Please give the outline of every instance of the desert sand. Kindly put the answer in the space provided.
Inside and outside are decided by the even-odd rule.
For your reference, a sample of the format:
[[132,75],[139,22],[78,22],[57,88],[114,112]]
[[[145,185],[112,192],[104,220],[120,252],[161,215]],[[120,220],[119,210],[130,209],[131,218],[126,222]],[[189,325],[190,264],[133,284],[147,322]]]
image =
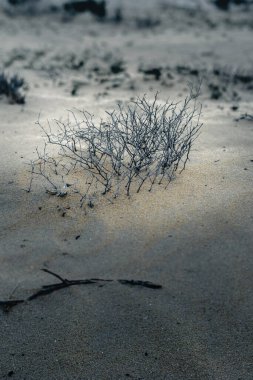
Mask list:
[[[253,121],[239,119],[242,114],[253,114],[253,74],[252,11],[237,6],[226,12],[220,11],[207,1],[187,3],[188,7],[156,2],[109,2],[107,20],[99,21],[89,14],[69,15],[48,9],[48,1],[41,1],[41,10],[27,10],[3,5],[0,12],[0,66],[6,73],[22,75],[27,84],[25,105],[8,104],[8,98],[0,97],[0,171],[1,240],[0,301],[26,299],[41,287],[59,281],[40,269],[45,268],[69,279],[85,279],[89,278],[141,280],[163,285],[161,289],[122,285],[116,281],[70,287],[16,306],[7,312],[0,309],[0,378],[23,380],[116,380],[129,378],[147,380],[249,380],[253,379],[252,288],[253,260]],[[62,198],[46,195],[44,182],[38,177],[31,192],[27,192],[30,177],[28,164],[35,156],[35,147],[44,145],[41,130],[35,125],[39,114],[42,121],[65,118],[68,110],[85,109],[98,117],[105,117],[105,111],[113,109],[118,101],[126,101],[146,92],[151,99],[158,90],[161,100],[169,98],[182,101],[187,93],[187,83],[195,80],[203,77],[200,100],[202,104],[201,133],[194,145],[185,171],[177,175],[167,188],[156,186],[152,192],[143,191],[128,198],[122,195],[112,203],[100,199],[92,209],[79,207],[78,201],[73,195]],[[110,72],[110,66],[122,61],[123,69],[120,73]],[[144,72],[158,67],[162,75],[158,79]],[[123,20],[115,20],[115,7],[122,7]],[[213,72],[218,68],[225,73],[222,77]],[[238,72],[244,79],[234,79]],[[217,84],[221,89],[221,94],[217,95]]]

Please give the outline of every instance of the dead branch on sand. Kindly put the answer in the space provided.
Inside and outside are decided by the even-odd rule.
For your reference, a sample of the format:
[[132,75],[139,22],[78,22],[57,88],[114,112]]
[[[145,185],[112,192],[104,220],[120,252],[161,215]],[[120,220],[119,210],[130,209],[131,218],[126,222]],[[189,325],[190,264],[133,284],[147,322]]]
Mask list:
[[[65,278],[50,270],[44,268],[43,271],[55,277],[61,282],[47,285],[43,285],[38,291],[33,294],[26,300],[16,300],[0,301],[0,307],[3,311],[7,313],[15,306],[26,301],[31,301],[40,297],[48,295],[56,291],[69,287],[73,286],[82,285],[95,284],[101,282],[113,282],[116,280],[109,279],[93,278],[89,279],[73,280],[69,280]],[[116,281],[123,285],[144,287],[154,289],[161,289],[162,287],[161,285],[153,283],[149,281],[133,280],[124,280],[120,279]],[[103,285],[99,285],[100,287]]]

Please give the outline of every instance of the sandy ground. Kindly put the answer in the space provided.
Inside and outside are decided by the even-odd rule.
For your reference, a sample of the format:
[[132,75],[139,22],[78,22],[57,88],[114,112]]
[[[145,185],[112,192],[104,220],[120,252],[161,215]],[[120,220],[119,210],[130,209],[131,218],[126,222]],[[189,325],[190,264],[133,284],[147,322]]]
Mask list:
[[[23,380],[75,380],[114,380],[118,379],[167,380],[209,379],[222,380],[251,380],[253,376],[252,291],[253,197],[253,125],[252,121],[235,121],[241,114],[253,112],[252,86],[244,83],[225,83],[226,90],[218,100],[212,99],[210,83],[218,83],[212,72],[214,66],[251,73],[253,61],[251,12],[221,13],[211,7],[209,12],[167,8],[162,13],[157,6],[152,12],[152,22],[160,20],[159,25],[145,27],[132,16],[118,24],[111,22],[96,22],[87,14],[73,18],[55,14],[32,15],[0,13],[0,54],[2,68],[9,73],[18,73],[25,78],[29,86],[24,107],[10,104],[2,97],[0,101],[0,146],[1,178],[0,199],[1,211],[0,300],[27,298],[43,285],[54,282],[53,278],[39,269],[48,268],[70,279],[99,277],[106,279],[130,279],[151,281],[162,285],[162,289],[154,289],[124,286],[117,282],[71,287],[17,306],[8,313],[0,312],[0,378]],[[79,209],[76,199],[69,197],[62,199],[48,196],[40,179],[31,194],[25,191],[29,182],[27,162],[35,157],[35,147],[42,145],[41,131],[35,124],[40,112],[42,120],[64,117],[69,109],[85,109],[103,118],[105,110],[112,109],[118,100],[124,101],[146,92],[151,96],[159,90],[161,100],[170,97],[180,100],[186,95],[188,81],[193,81],[193,75],[180,73],[179,65],[199,69],[204,76],[201,99],[203,109],[201,134],[195,144],[186,170],[173,181],[167,189],[156,188],[150,193],[145,191],[128,199],[122,196],[112,204],[101,201],[91,210]],[[158,67],[162,67],[162,78],[158,81],[140,71],[140,67]],[[120,58],[124,63],[125,72],[115,75],[108,73],[108,66]],[[70,206],[64,218],[58,208]],[[96,64],[100,74],[91,72]]]

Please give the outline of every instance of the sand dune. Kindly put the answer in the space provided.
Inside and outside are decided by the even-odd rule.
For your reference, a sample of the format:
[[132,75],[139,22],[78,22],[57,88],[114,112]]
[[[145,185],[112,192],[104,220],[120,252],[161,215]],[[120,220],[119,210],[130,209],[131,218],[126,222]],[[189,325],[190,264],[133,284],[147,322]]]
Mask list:
[[[110,17],[103,22],[97,21],[89,14],[72,16],[48,12],[31,14],[17,9],[8,14],[2,9],[0,15],[0,67],[10,75],[17,73],[27,81],[26,105],[11,105],[6,97],[0,97],[1,156],[0,205],[1,209],[0,300],[26,299],[42,286],[58,281],[39,269],[47,268],[69,279],[90,278],[142,280],[161,284],[163,289],[125,286],[117,282],[71,287],[14,307],[7,313],[1,311],[0,346],[0,377],[31,380],[58,379],[102,380],[117,379],[169,380],[208,379],[251,380],[253,376],[252,357],[252,250],[253,244],[252,223],[253,123],[249,120],[237,120],[243,113],[253,114],[252,15],[242,7],[223,13],[203,0],[193,12],[183,8],[161,7],[155,2],[148,6],[138,1],[139,11],[133,10],[128,2],[110,1]],[[42,132],[35,124],[39,114],[42,121],[65,118],[69,109],[86,109],[98,119],[105,116],[105,111],[113,109],[118,101],[125,102],[131,98],[146,93],[151,97],[158,91],[161,100],[172,99],[182,101],[187,93],[187,82],[202,79],[201,102],[203,106],[201,134],[194,144],[186,170],[172,181],[168,188],[157,186],[151,192],[143,191],[128,198],[124,194],[111,203],[100,197],[93,208],[79,206],[78,197],[71,195],[62,199],[46,194],[44,181],[38,177],[30,194],[26,192],[30,181],[28,164],[35,156],[35,147],[43,145]],[[115,8],[120,5],[125,11],[125,18],[118,24],[112,20]],[[147,71],[159,68],[159,80]],[[111,67],[116,64],[123,66],[119,73]]]

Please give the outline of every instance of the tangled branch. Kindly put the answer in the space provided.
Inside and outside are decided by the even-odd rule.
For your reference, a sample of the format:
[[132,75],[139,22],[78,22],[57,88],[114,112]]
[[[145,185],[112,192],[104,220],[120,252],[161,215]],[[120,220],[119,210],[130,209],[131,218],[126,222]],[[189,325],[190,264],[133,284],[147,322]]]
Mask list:
[[[37,158],[32,164],[32,174],[41,176],[49,183],[51,193],[60,196],[65,196],[70,189],[81,194],[81,204],[85,201],[91,202],[91,198],[96,194],[109,194],[116,198],[123,191],[128,197],[132,191],[139,192],[146,183],[150,192],[154,185],[164,183],[167,187],[181,163],[181,170],[184,170],[187,162],[192,145],[201,127],[200,119],[201,109],[197,102],[199,91],[195,92],[192,87],[189,94],[182,103],[167,102],[163,103],[159,102],[157,93],[151,102],[144,96],[133,101],[125,106],[119,105],[117,109],[112,112],[107,112],[107,120],[95,123],[93,116],[85,111],[77,113],[70,112],[67,121],[55,120],[56,132],[53,132],[50,123],[45,127],[39,120],[38,124],[46,136],[45,146],[42,152],[37,149]],[[55,146],[59,153],[55,156],[50,152],[49,147]]]

